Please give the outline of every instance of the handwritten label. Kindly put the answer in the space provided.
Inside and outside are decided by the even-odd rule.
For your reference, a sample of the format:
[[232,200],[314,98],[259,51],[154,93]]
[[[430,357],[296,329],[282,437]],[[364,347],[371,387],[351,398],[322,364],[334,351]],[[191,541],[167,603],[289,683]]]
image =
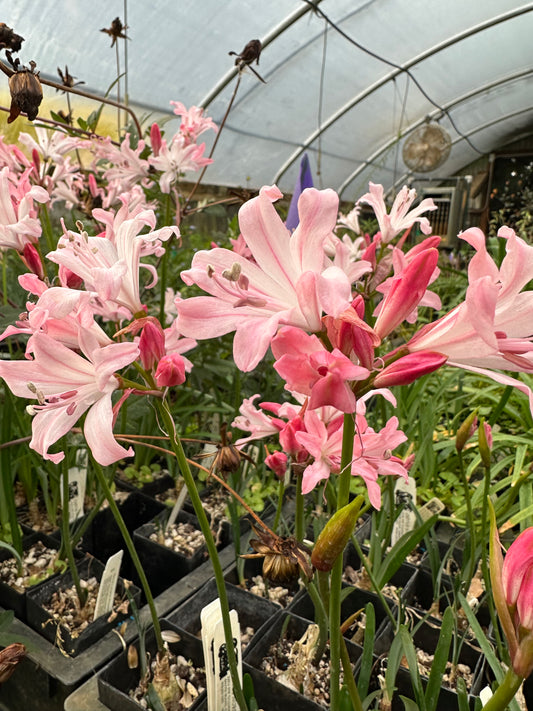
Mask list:
[[391,538],[391,546],[394,546],[397,541],[406,533],[414,529],[416,522],[416,516],[413,509],[416,505],[416,481],[410,476],[407,483],[402,477],[397,480],[394,491],[395,500],[395,504],[397,508],[404,506],[394,523]]
[[122,563],[123,551],[122,549],[108,559],[100,582],[98,595],[94,615],[94,619],[111,612],[113,608],[114,601],[121,563]]
[[429,519],[432,515],[437,515],[442,512],[445,508],[444,504],[441,500],[436,497],[434,497],[418,510],[421,518],[423,522]]
[[[69,523],[74,522],[84,514],[84,503],[86,487],[87,471],[87,452],[84,450],[79,450],[79,454],[76,458],[76,466],[69,468],[68,473],[68,482],[69,498],[68,502],[69,512]],[[64,504],[62,499],[62,506]]]
[[[229,666],[227,649],[219,600],[218,598],[201,610],[202,638],[206,671],[206,681],[208,704],[208,711],[238,711],[238,706],[233,693],[233,685]],[[240,638],[240,630],[237,612],[231,609],[230,614],[233,647],[237,661],[239,678],[242,682],[242,664]]]

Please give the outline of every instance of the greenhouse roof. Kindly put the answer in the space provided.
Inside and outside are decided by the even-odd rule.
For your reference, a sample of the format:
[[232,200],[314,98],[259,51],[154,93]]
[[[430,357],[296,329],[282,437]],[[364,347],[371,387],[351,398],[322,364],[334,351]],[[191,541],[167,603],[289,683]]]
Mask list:
[[103,95],[117,78],[117,64],[109,36],[99,30],[109,27],[117,15],[127,26],[128,41],[120,41],[120,72],[127,66],[127,89],[130,102],[140,116],[150,111],[175,117],[169,101],[203,106],[218,124],[223,120],[240,74],[229,51],[240,53],[250,39],[260,39],[263,47],[257,70],[265,83],[245,67],[211,166],[204,179],[212,184],[255,188],[276,182],[284,191],[292,192],[302,156],[308,154],[316,185],[335,188],[347,201],[364,192],[370,179],[391,188],[417,177],[402,161],[403,143],[429,119],[438,122],[451,138],[451,151],[444,165],[424,175],[441,179],[455,174],[473,161],[533,132],[532,49],[533,3],[519,4],[511,0],[447,0],[443,3],[432,0],[291,0],[159,0],[151,4],[141,0],[93,0],[89,4],[71,0],[18,0],[4,7],[3,21],[26,39],[19,54],[23,65],[34,59],[42,77],[58,81],[56,67],[68,66],[69,72],[85,82],[84,89]]

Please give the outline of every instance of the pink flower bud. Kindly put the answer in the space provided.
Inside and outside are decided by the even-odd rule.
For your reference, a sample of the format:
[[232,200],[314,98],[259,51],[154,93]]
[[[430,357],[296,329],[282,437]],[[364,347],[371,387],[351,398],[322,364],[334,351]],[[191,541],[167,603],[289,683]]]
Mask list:
[[171,354],[164,355],[159,362],[155,375],[155,380],[158,387],[167,387],[182,384],[185,380],[185,362],[182,356],[176,352]]
[[157,123],[154,122],[151,127],[150,132],[151,143],[153,155],[156,157],[158,156],[162,145],[162,141],[160,129]]
[[447,356],[438,353],[427,351],[409,354],[397,360],[383,369],[374,379],[374,385],[376,388],[389,387],[397,385],[405,385],[411,383],[417,379],[440,368],[447,361]]
[[83,283],[83,279],[79,276],[66,267],[60,264],[59,269],[59,277],[61,285],[67,287],[71,289],[81,289]]
[[163,330],[159,322],[154,319],[151,319],[146,321],[141,334],[139,342],[140,357],[142,365],[145,370],[151,371],[162,358],[165,354],[165,338]]
[[30,243],[26,243],[24,246],[23,253],[21,257],[23,261],[31,272],[36,275],[42,280],[44,279],[44,272],[40,256],[35,246]]
[[287,469],[287,456],[282,452],[275,452],[269,455],[265,459],[265,464],[274,472],[278,479],[283,480],[285,476]]

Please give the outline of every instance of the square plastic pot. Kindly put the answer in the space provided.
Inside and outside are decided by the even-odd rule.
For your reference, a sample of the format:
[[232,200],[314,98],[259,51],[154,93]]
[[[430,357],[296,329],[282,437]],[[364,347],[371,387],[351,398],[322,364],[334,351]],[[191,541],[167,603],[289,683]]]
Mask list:
[[[44,609],[43,604],[48,602],[57,590],[70,588],[73,584],[72,575],[69,571],[44,582],[34,590],[30,590],[27,594],[27,616],[28,624],[50,641],[60,643],[62,650],[70,656],[75,656],[90,646],[114,627],[128,615],[121,613],[110,622],[109,615],[102,615],[87,626],[77,637],[73,637],[67,627],[54,619],[50,613]],[[76,565],[81,580],[94,576],[100,581],[105,567],[101,562],[93,558],[86,557]],[[129,590],[138,605],[140,601],[140,590],[134,586],[130,586]],[[124,580],[119,578],[117,592],[120,596],[126,598],[125,593]]]

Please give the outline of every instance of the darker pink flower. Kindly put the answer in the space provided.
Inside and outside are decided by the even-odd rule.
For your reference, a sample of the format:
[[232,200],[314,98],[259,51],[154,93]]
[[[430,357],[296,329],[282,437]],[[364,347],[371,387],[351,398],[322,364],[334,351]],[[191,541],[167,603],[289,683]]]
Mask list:
[[167,387],[179,385],[185,382],[185,368],[186,366],[184,358],[178,353],[173,353],[168,355],[163,356],[159,362],[155,374],[155,380],[158,387]]
[[327,351],[316,335],[309,335],[299,329],[287,326],[282,328],[272,340],[271,347],[276,360],[274,367],[280,376],[286,380],[286,389],[310,396],[308,408],[313,409],[329,405],[343,412],[354,412],[356,403],[354,394],[349,383],[355,380],[363,380],[370,375],[368,370],[353,363],[336,348],[331,352]]

